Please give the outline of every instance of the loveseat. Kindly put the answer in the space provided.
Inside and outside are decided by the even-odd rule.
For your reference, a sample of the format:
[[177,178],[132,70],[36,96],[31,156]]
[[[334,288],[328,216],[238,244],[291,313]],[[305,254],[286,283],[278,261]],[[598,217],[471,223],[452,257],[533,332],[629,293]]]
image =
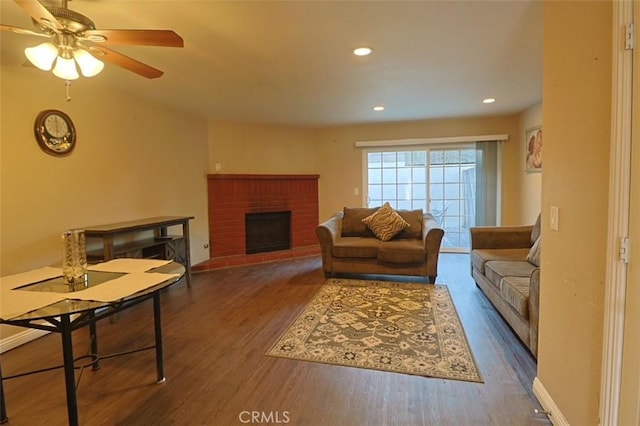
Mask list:
[[533,355],[537,357],[539,309],[540,267],[540,215],[534,226],[526,226],[472,227],[470,231],[471,235],[471,273],[477,285],[483,292],[514,331],[530,350]]
[[383,208],[357,208],[345,207],[342,212],[337,212],[326,221],[317,226],[316,231],[321,247],[323,270],[326,277],[330,277],[337,273],[399,275],[418,276],[425,277],[431,284],[436,281],[439,251],[444,232],[431,214],[424,214],[422,210],[398,210],[394,211],[409,225],[390,239],[384,241],[377,237],[364,220]]

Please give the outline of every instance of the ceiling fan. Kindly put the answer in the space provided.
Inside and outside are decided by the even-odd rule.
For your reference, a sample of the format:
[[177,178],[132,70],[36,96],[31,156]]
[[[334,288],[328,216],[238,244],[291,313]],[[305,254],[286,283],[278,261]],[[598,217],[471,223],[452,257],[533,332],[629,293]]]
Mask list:
[[49,38],[50,42],[43,43],[35,47],[25,49],[26,57],[37,67],[47,71],[53,69],[53,74],[68,81],[79,77],[76,67],[76,62],[83,76],[89,77],[98,74],[104,66],[102,60],[119,66],[149,79],[157,78],[163,75],[162,71],[106,47],[103,45],[132,45],[174,47],[184,47],[183,39],[172,30],[97,29],[91,19],[79,13],[67,8],[67,0],[61,0],[61,7],[45,5],[36,0],[14,0],[31,17],[38,31],[8,25],[0,24],[0,30]]

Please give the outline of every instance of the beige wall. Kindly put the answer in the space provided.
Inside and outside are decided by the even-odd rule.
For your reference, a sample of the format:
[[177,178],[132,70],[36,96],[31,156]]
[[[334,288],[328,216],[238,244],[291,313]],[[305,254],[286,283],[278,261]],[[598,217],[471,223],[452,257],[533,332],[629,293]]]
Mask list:
[[[428,120],[379,124],[367,124],[320,128],[302,128],[233,122],[209,121],[209,173],[226,173],[319,174],[320,220],[324,219],[345,206],[364,206],[363,191],[362,149],[355,147],[355,141],[480,135],[487,134],[509,134],[510,138],[504,145],[503,158],[503,224],[533,223],[540,209],[540,196],[539,175],[530,177],[533,183],[526,181],[523,154],[524,126],[532,122],[539,124],[541,117],[540,106],[534,106],[522,114],[513,116]],[[355,195],[355,187],[360,194]]]
[[[543,85],[544,171],[542,178],[543,236],[538,374],[541,383],[572,426],[598,424],[598,412],[601,366],[608,193],[611,106],[612,3],[607,1],[587,2],[567,1],[563,2],[544,2],[544,81]],[[559,231],[550,231],[548,218],[550,206],[559,206]]]
[[[66,229],[164,215],[194,215],[191,230],[192,243],[191,247],[192,261],[197,264],[209,256],[203,246],[208,240],[208,222],[206,202],[206,181],[208,150],[206,121],[135,99],[100,86],[99,80],[83,80],[71,86],[72,102],[66,102],[64,82],[47,73],[27,68],[2,66],[1,73],[0,187],[0,274],[5,275],[60,262],[61,252],[60,233]],[[59,108],[72,116],[78,133],[77,146],[70,156],[59,158],[46,154],[38,147],[33,134],[34,119],[42,109]]]
[[[284,126],[215,121],[211,120],[209,124],[209,173],[264,174],[318,174],[318,169],[314,146],[312,142],[313,129]],[[220,165],[220,170],[216,170],[216,164]]]
[[[520,180],[517,176],[523,172],[520,150],[520,141],[517,116],[487,117],[431,120],[377,124],[368,124],[334,127],[319,129],[315,135],[320,168],[320,220],[328,218],[333,212],[341,210],[345,206],[364,206],[362,182],[363,184],[362,149],[355,147],[355,141],[361,141],[482,135],[489,134],[508,134],[511,138],[504,144],[503,159],[503,184],[502,215],[503,223],[509,224],[526,222],[526,218],[522,217],[518,203],[522,190],[516,186]],[[354,188],[359,188],[360,195],[354,195]]]
[[538,103],[521,113],[518,118],[518,131],[514,138],[517,138],[518,150],[518,156],[521,163],[521,172],[517,174],[517,178],[515,183],[515,187],[520,188],[519,197],[517,204],[519,209],[518,216],[524,224],[533,224],[537,218],[542,205],[542,173],[525,173],[525,167],[526,145],[525,134],[526,130],[534,127],[542,125],[542,103]]
[[[541,104],[537,104],[518,115],[507,116],[428,120],[315,128],[303,128],[210,120],[209,125],[209,173],[228,173],[319,174],[320,219],[324,220],[345,206],[364,206],[363,189],[362,149],[354,147],[356,141],[481,135],[490,134],[508,134],[510,138],[504,145],[503,156],[503,179],[502,220],[504,224],[532,224],[540,210],[540,174],[526,175],[524,171],[524,130],[541,122]],[[220,170],[216,170],[216,164],[220,165]],[[357,187],[359,194],[353,193]]]

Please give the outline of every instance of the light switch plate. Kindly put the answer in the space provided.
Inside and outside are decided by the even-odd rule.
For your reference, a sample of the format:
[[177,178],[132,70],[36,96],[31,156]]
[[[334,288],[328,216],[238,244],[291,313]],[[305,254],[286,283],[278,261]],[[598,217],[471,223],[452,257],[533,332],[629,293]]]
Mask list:
[[556,231],[560,230],[559,229],[559,208],[556,206],[551,206],[550,209],[550,229]]

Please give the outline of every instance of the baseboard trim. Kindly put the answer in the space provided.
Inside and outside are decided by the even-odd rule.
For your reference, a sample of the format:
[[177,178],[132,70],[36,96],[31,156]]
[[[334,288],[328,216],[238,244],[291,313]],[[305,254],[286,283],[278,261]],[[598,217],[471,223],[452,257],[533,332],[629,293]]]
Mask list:
[[0,354],[32,341],[49,333],[49,331],[43,330],[32,329],[28,329],[0,340]]
[[561,412],[559,408],[555,403],[538,377],[535,377],[533,384],[533,392],[542,406],[544,410],[548,412],[548,416],[554,426],[570,426],[570,424]]

